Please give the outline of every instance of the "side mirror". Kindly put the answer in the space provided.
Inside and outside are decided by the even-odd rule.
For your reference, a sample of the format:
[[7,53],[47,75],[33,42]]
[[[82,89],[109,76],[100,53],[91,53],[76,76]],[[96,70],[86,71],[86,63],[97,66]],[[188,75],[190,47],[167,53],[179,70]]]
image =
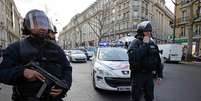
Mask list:
[[159,53],[162,54],[163,54],[163,50],[159,50]]

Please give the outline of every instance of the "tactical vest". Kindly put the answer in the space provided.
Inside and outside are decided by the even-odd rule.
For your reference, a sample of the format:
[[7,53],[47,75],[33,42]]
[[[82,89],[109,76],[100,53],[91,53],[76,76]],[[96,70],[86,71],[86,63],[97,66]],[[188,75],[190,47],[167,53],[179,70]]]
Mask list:
[[160,66],[160,62],[159,51],[157,46],[154,42],[150,42],[148,45],[147,54],[147,56],[143,57],[142,64],[143,69],[145,69],[147,71],[153,71],[157,70],[158,66]]
[[[130,70],[133,71],[140,72],[144,71],[151,72],[157,69],[159,64],[160,64],[159,50],[158,49],[157,45],[153,42],[152,41],[147,45],[143,45],[143,42],[141,40],[137,39],[135,40],[134,41],[134,42],[130,45],[128,53],[130,66]],[[147,55],[144,56],[139,56],[140,53],[136,53],[135,50],[131,49],[135,47],[135,45],[138,47],[144,47],[143,50],[137,52],[142,52]]]
[[[61,65],[60,60],[58,57],[59,52],[55,48],[54,49],[50,43],[48,43],[48,42],[42,45],[41,46],[39,49],[35,47],[30,43],[28,39],[24,39],[19,42],[20,51],[19,49],[20,59],[21,64],[25,65],[26,64],[31,61],[34,61],[39,62],[40,66],[47,71],[53,75],[61,79],[62,79],[62,77],[63,69]],[[32,82],[24,80],[23,82],[22,80],[22,84],[20,84],[15,87],[14,88],[14,92],[16,92],[17,96],[24,97],[35,97],[38,92],[38,91],[42,85],[42,82],[40,81],[32,81]],[[54,85],[50,85],[49,89],[47,89],[47,92],[42,96],[48,96],[49,94],[50,88]]]

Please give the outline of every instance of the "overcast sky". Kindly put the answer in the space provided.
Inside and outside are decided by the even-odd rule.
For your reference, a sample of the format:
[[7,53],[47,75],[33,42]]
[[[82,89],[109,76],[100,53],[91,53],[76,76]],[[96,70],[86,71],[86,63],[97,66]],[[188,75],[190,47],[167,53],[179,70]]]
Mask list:
[[[14,0],[18,9],[22,16],[23,18],[27,12],[32,9],[39,9],[41,10],[48,11],[48,14],[51,18],[54,23],[55,23],[59,30],[67,24],[74,15],[81,12],[87,8],[90,5],[97,0]],[[173,12],[174,8],[173,4],[172,4],[171,0],[166,0],[166,4],[169,9]],[[58,21],[55,20],[58,19]]]

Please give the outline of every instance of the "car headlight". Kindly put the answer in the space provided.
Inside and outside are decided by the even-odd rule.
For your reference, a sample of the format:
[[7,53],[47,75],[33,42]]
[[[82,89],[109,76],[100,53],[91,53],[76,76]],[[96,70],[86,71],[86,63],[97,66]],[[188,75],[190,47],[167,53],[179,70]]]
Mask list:
[[113,74],[111,71],[98,67],[97,66],[95,70],[97,71],[97,74],[105,76],[109,76],[110,78],[110,76],[114,76],[114,72]]

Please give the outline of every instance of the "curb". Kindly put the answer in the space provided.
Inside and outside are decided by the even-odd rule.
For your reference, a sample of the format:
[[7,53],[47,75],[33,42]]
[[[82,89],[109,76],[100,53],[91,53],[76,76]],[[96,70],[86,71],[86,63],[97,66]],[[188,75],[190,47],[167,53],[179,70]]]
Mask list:
[[183,61],[179,63],[184,64],[198,64],[199,65],[200,64],[201,66],[201,62],[197,62],[195,61],[189,62]]

